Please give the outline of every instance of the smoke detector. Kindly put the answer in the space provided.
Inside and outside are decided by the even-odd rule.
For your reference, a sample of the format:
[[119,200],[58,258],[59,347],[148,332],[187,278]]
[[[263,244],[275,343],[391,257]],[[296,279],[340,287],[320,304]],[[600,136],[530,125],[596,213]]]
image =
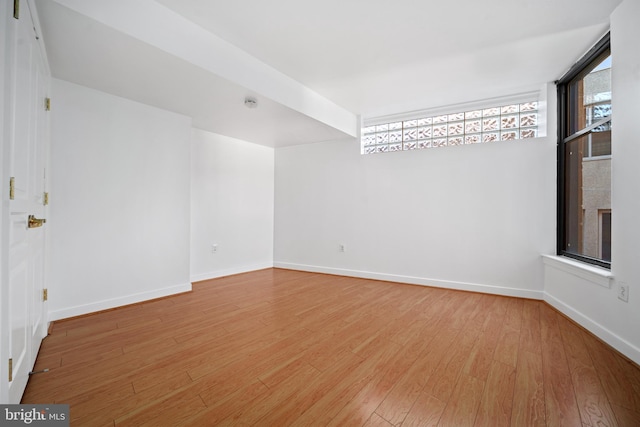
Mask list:
[[244,105],[248,108],[253,109],[257,108],[258,104],[256,99],[252,97],[246,97],[244,101]]

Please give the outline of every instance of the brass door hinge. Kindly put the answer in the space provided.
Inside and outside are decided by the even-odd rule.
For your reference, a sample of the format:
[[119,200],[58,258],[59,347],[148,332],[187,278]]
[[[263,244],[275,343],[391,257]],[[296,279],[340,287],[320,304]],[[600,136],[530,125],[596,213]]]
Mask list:
[[46,99],[45,97],[45,109],[46,111],[50,111],[51,107],[51,99],[47,97]]
[[43,301],[47,301],[48,299],[48,289],[44,288],[46,289],[43,289]]
[[15,198],[15,177],[10,177],[10,181],[9,198],[10,200],[14,200]]
[[44,192],[43,197],[43,205],[46,206],[49,204],[49,194],[48,192]]
[[13,381],[13,361],[11,357],[8,362],[8,378],[9,382]]
[[19,19],[20,9],[20,0],[14,0],[14,7],[13,16],[15,19]]

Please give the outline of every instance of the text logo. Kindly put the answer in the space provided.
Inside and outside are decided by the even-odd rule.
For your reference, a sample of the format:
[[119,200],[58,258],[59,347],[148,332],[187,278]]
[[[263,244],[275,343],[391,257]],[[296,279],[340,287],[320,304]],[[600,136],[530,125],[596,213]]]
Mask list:
[[7,427],[14,426],[62,427],[69,427],[69,405],[58,404],[52,405],[16,404],[12,405],[0,405],[0,424]]

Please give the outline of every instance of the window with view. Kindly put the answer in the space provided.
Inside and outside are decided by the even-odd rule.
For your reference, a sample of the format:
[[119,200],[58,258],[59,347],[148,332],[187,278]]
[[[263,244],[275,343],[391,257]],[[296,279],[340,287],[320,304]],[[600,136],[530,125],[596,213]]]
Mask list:
[[558,154],[558,253],[607,268],[611,262],[611,114],[611,55],[608,34],[558,82],[559,133]]

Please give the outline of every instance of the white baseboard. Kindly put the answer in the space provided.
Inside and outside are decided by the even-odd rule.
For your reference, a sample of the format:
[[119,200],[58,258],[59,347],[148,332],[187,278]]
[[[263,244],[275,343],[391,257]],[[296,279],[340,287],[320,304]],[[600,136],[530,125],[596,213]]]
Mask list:
[[346,276],[378,280],[442,288],[491,294],[541,300],[543,299],[543,292],[506,287],[462,282],[458,282],[401,275],[345,269],[280,262],[275,262],[274,267],[279,268]]
[[265,262],[251,265],[221,270],[200,274],[192,275],[190,279],[192,283],[202,281],[228,276],[238,274],[275,267],[272,262]]
[[191,291],[192,287],[191,283],[178,285],[164,288],[125,296],[72,307],[48,312],[49,321],[53,321],[82,315],[132,304]]
[[545,292],[543,300],[565,315],[579,324],[599,338],[636,363],[640,365],[640,349],[635,346],[593,320],[579,311],[568,305],[562,301]]

